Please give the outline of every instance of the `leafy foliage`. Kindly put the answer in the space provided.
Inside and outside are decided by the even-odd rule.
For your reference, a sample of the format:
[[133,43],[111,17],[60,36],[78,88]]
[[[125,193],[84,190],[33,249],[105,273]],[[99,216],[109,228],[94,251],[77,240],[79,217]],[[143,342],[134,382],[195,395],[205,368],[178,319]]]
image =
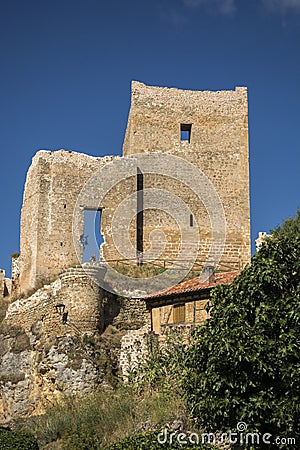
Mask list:
[[297,217],[289,220],[275,230],[272,237],[266,240],[257,254],[253,257],[251,266],[243,271],[230,286],[221,286],[213,290],[211,301],[211,319],[195,332],[195,343],[190,347],[184,374],[184,390],[189,409],[198,422],[198,426],[215,430],[234,431],[238,422],[243,421],[248,424],[248,428],[263,433],[270,433],[274,436],[289,436],[295,438],[299,449],[300,441],[299,421],[300,417],[300,348],[300,212]]
[[38,450],[39,448],[36,439],[31,434],[25,433],[14,432],[4,429],[0,429],[0,446],[1,450]]

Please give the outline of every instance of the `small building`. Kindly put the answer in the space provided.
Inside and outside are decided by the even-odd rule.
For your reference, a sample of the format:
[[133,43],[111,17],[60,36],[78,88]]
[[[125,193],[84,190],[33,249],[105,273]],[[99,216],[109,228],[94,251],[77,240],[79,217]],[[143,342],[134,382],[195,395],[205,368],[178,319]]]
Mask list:
[[211,289],[218,285],[223,284],[229,285],[241,271],[234,271],[230,272],[220,273],[213,274],[203,282],[201,276],[190,280],[185,281],[173,287],[144,298],[151,317],[151,330],[159,335],[163,335],[171,328],[177,326],[182,326],[191,328],[203,324],[209,315],[205,308],[210,296]]
[[256,249],[256,251],[259,251],[262,245],[265,241],[268,238],[272,237],[272,235],[267,233],[268,232],[260,232],[258,233],[258,237],[255,241]]

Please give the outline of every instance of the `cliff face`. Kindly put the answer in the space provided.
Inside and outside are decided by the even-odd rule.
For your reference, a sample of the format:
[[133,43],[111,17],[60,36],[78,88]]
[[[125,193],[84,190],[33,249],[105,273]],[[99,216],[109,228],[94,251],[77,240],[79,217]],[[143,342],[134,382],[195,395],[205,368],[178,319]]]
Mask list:
[[6,329],[2,326],[0,338],[1,354],[1,370],[0,375],[2,400],[0,404],[0,421],[5,423],[17,417],[42,413],[44,408],[52,404],[62,395],[79,392],[83,393],[91,391],[100,384],[107,384],[104,380],[104,369],[95,357],[95,345],[84,343],[84,337],[66,336],[57,337],[52,340],[44,338],[40,331],[40,325],[36,324],[34,330],[29,335],[20,327]]

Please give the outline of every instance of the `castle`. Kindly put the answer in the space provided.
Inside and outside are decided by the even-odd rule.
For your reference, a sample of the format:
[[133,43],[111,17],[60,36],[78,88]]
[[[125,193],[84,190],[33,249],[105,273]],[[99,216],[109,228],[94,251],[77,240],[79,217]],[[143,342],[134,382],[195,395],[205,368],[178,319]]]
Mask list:
[[[97,158],[69,151],[39,151],[34,157],[26,179],[21,219],[20,255],[14,275],[14,287],[23,293],[58,275],[60,270],[81,263],[82,249],[80,238],[84,233],[84,210],[101,210],[101,230],[105,240],[101,250],[105,259],[114,260],[135,258],[137,250],[147,254],[151,233],[156,233],[152,247],[158,246],[162,231],[165,236],[165,247],[159,259],[174,259],[178,253],[180,244],[178,224],[168,213],[168,205],[162,209],[146,207],[138,212],[139,189],[160,188],[162,205],[165,201],[162,194],[167,191],[174,197],[182,199],[190,210],[190,215],[182,218],[182,227],[188,232],[192,231],[194,222],[198,224],[200,240],[197,258],[205,262],[211,241],[212,228],[209,210],[215,211],[215,199],[209,192],[209,198],[205,198],[205,191],[200,199],[190,186],[184,185],[183,181],[192,177],[189,172],[191,165],[201,170],[214,187],[223,207],[226,223],[226,239],[221,259],[241,267],[248,263],[250,258],[250,226],[248,152],[248,105],[246,88],[237,87],[234,91],[203,92],[155,87],[150,87],[138,82],[133,82],[131,105],[123,148],[123,158],[105,157]],[[177,156],[192,164],[184,167],[176,165],[176,159],[171,174],[165,175],[157,170],[143,174],[135,157],[147,152]],[[133,197],[126,214],[132,219],[129,225],[129,240],[131,245],[123,245],[125,255],[120,253],[113,240],[112,220],[116,207],[129,197]],[[105,166],[109,170],[108,175],[114,182],[99,200],[99,192],[93,192],[94,185],[88,192],[89,196],[82,196],[78,214],[78,231],[72,228],[74,211],[83,188],[95,173]],[[116,224],[116,232],[119,236],[126,233]],[[150,165],[162,163],[162,158],[158,157],[157,161],[151,160]],[[102,175],[101,184],[106,172],[102,170]]]
[[[241,269],[250,262],[250,220],[248,152],[248,100],[246,87],[237,87],[231,91],[194,91],[148,86],[135,80],[132,84],[131,104],[123,147],[123,157],[93,157],[68,150],[40,151],[34,156],[26,178],[21,217],[20,256],[12,259],[12,283],[0,274],[2,297],[9,294],[14,301],[9,306],[3,323],[9,328],[18,329],[19,345],[17,353],[12,340],[2,356],[0,378],[3,382],[4,418],[31,413],[44,390],[44,400],[62,384],[65,391],[74,391],[86,388],[98,379],[97,370],[90,361],[82,359],[80,368],[83,382],[73,382],[71,367],[52,363],[59,349],[58,338],[68,347],[65,340],[86,333],[101,333],[110,325],[118,326],[122,321],[128,322],[127,330],[147,329],[151,326],[148,305],[143,299],[176,284],[184,277],[178,267],[212,267],[215,272],[228,272]],[[152,281],[130,280],[110,272],[112,263],[125,260],[132,265],[156,262],[158,266],[174,269]],[[98,260],[83,264],[85,241],[85,211],[101,212],[100,226],[103,239]],[[16,385],[29,391],[29,397],[16,402]],[[50,350],[45,354],[45,342],[57,339]],[[10,365],[18,380],[11,382]],[[43,365],[35,356],[43,352]],[[34,386],[37,378],[40,384],[39,390]],[[121,303],[116,294],[126,297]],[[23,360],[17,356],[23,353]]]

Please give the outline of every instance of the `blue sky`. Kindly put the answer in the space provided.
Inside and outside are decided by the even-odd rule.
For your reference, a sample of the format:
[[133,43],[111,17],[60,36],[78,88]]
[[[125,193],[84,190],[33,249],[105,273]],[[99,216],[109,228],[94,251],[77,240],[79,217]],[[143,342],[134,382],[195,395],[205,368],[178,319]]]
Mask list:
[[235,85],[248,86],[249,92],[252,242],[260,229],[267,231],[294,214],[300,206],[299,194],[300,144],[300,0],[170,0],[134,1],[67,0],[19,1],[1,2],[0,15],[0,108],[1,192],[2,198],[0,248],[0,267],[10,271],[10,254],[19,250],[19,220],[25,176],[32,157],[40,149],[71,149],[93,155],[120,154],[123,140],[130,100],[130,83],[132,79],[155,85],[202,90],[234,89]]

